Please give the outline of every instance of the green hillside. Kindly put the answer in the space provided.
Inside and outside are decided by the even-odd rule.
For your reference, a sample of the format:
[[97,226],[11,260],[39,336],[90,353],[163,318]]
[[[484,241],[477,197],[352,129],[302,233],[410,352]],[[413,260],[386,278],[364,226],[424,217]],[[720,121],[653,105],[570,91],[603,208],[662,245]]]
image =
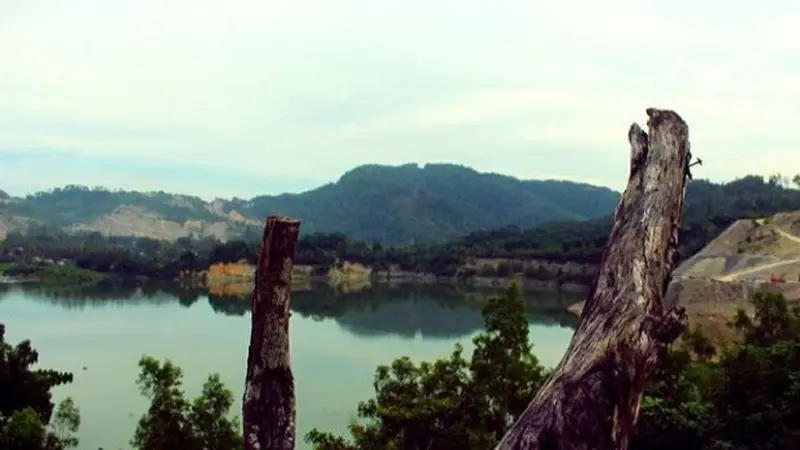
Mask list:
[[510,225],[528,227],[552,220],[582,220],[602,217],[614,210],[620,195],[609,189],[580,183],[550,180],[522,180],[498,174],[482,173],[466,167],[447,164],[430,164],[423,167],[408,164],[400,166],[364,165],[347,172],[337,181],[303,193],[208,202],[197,197],[159,192],[148,193],[97,188],[73,185],[38,193],[0,204],[0,220],[24,217],[51,227],[69,227],[111,235],[148,235],[155,238],[173,240],[191,234],[197,235],[203,227],[183,225],[188,221],[203,222],[206,230],[214,228],[213,237],[235,239],[252,227],[256,233],[267,214],[284,214],[303,220],[303,233],[340,232],[360,240],[396,245],[440,242],[476,231],[494,229]]
[[[396,270],[453,277],[465,280],[476,275],[484,277],[518,275],[547,282],[589,284],[594,280],[593,268],[599,261],[611,227],[610,215],[600,219],[551,221],[529,228],[510,226],[488,231],[478,231],[441,243],[410,246],[382,246],[339,233],[317,234],[305,230],[296,244],[295,264],[316,266],[320,275],[338,261],[349,261],[366,265],[378,271]],[[14,260],[16,249],[23,248],[28,257],[74,260],[79,267],[100,272],[171,279],[183,270],[201,270],[216,262],[231,262],[245,259],[255,265],[260,249],[260,228],[242,238],[222,243],[207,239],[181,239],[171,242],[119,236],[107,237],[97,233],[59,233],[52,230],[34,230],[29,236],[11,232],[0,244],[0,259]],[[800,190],[765,181],[760,176],[749,176],[729,183],[716,184],[703,180],[694,180],[688,188],[681,234],[681,256],[686,259],[702,248],[737,219],[748,217],[766,217],[782,211],[800,210]]]
[[[689,184],[684,205],[684,213],[680,238],[682,258],[687,258],[699,251],[711,240],[740,218],[756,218],[768,216],[781,212],[800,210],[800,190],[787,187],[773,180],[767,181],[761,176],[750,175],[727,183],[713,183],[706,180],[694,180]],[[524,229],[512,226],[494,230],[471,233],[464,237],[427,250],[434,254],[465,254],[488,257],[534,257],[557,261],[598,263],[604,246],[611,230],[612,222],[610,215],[600,219],[584,221],[555,221]]]
[[89,222],[112,212],[121,205],[140,206],[166,219],[181,222],[188,220],[213,220],[217,217],[206,208],[207,202],[197,197],[159,192],[148,193],[119,190],[113,191],[102,188],[91,188],[79,184],[56,188],[50,191],[37,193],[7,204],[0,206],[0,212],[31,217],[53,226],[61,226]]
[[233,205],[247,216],[262,217],[272,213],[279,213],[301,218],[305,233],[338,231],[359,239],[394,244],[407,244],[439,241],[479,230],[489,230],[512,224],[527,227],[553,220],[582,220],[601,217],[613,211],[619,200],[619,193],[605,188],[574,182],[550,180],[522,180],[498,174],[481,173],[467,167],[448,164],[429,164],[423,167],[409,164],[400,166],[364,165],[345,173],[338,181],[301,194],[286,194],[278,196],[261,196]]

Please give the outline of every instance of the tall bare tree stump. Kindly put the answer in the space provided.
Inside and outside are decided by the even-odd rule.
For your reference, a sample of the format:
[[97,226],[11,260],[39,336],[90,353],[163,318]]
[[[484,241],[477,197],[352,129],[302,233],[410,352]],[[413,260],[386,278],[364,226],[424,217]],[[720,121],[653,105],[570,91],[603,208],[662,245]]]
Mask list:
[[625,450],[638,417],[642,397],[649,377],[661,362],[667,348],[685,329],[687,320],[683,307],[677,305],[665,312],[662,300],[678,260],[678,236],[689,169],[690,149],[687,125],[675,111],[647,109],[649,136],[635,123],[630,128],[631,166],[628,184],[615,212],[614,225],[604,251],[598,275],[586,301],[580,323],[564,356],[552,375],[498,445],[495,450],[579,450]]
[[294,381],[290,363],[289,340],[289,328],[291,285],[295,245],[299,232],[300,222],[290,218],[271,216],[267,218],[255,279],[255,286],[252,300],[251,331],[243,405],[244,445],[245,450],[294,450],[296,419]]

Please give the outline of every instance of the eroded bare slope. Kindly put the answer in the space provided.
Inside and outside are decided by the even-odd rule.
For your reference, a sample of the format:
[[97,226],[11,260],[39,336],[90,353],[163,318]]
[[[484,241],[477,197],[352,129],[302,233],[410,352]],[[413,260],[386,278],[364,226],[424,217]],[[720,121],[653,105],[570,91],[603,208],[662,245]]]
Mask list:
[[698,253],[683,263],[674,273],[675,277],[708,278],[723,281],[760,281],[769,279],[772,274],[781,275],[788,281],[798,281],[800,276],[800,211],[775,214],[777,215],[762,219],[743,219],[736,222]]

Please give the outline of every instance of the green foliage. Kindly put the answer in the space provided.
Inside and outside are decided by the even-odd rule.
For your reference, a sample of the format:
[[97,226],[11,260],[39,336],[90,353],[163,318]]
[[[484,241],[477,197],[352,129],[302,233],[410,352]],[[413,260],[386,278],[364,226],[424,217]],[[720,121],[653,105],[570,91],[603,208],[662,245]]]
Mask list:
[[143,395],[152,402],[148,410],[139,420],[131,445],[138,450],[166,450],[179,449],[194,450],[217,449],[235,450],[241,448],[243,444],[238,419],[228,419],[229,413],[233,403],[233,393],[224,386],[217,374],[210,375],[204,384],[201,394],[192,401],[187,400],[182,389],[182,370],[167,359],[163,364],[151,357],[144,356],[139,362],[140,372],[137,382]]
[[[693,329],[685,334],[682,345],[669,351],[662,366],[656,372],[643,399],[639,421],[630,446],[631,450],[795,449],[800,438],[800,310],[790,309],[782,296],[770,293],[758,293],[753,300],[755,311],[752,317],[741,312],[736,323],[744,338],[744,342],[717,349],[699,330]],[[475,339],[476,348],[470,361],[465,360],[458,345],[450,358],[416,364],[407,358],[400,358],[389,366],[379,367],[376,373],[375,398],[358,404],[359,420],[350,425],[350,439],[314,430],[305,437],[319,450],[430,449],[491,449],[533,397],[547,375],[532,354],[519,303],[517,287],[512,285],[504,296],[490,300],[485,309],[486,331]]]
[[2,274],[9,277],[31,278],[43,283],[63,285],[68,284],[91,284],[96,283],[105,278],[105,274],[69,265],[50,264],[44,263],[34,263],[32,264],[8,264],[3,267]]
[[38,362],[38,353],[31,346],[29,341],[22,341],[14,347],[5,341],[5,327],[0,323],[0,450],[59,450],[78,446],[78,441],[73,435],[80,426],[79,410],[70,398],[63,400],[53,414],[54,405],[51,400],[51,389],[56,386],[72,382],[72,374],[43,369],[31,369]]
[[[795,449],[800,438],[800,309],[791,307],[783,296],[763,291],[754,296],[752,313],[739,312],[734,323],[743,341],[716,347],[697,329],[686,331],[681,345],[670,350],[652,378],[643,400],[639,421],[629,447],[633,450]],[[533,354],[519,283],[511,283],[503,296],[489,298],[483,310],[485,330],[473,340],[475,347],[468,360],[459,344],[448,357],[431,362],[415,363],[405,356],[375,370],[375,397],[360,403],[347,438],[313,429],[305,438],[320,450],[430,449],[435,450],[492,448],[549,376]],[[237,419],[228,419],[234,398],[216,374],[209,376],[198,398],[189,401],[182,390],[182,370],[168,360],[162,363],[150,357],[141,358],[138,384],[151,405],[139,421],[131,444],[139,450],[181,449],[242,449],[241,431]],[[39,357],[26,340],[14,347],[4,341],[4,328],[0,327],[0,450],[33,449],[58,450],[78,445],[74,435],[80,425],[79,411],[70,398],[64,401],[53,411],[50,388],[71,381],[71,375],[50,370],[30,370]]]
[[[631,443],[631,449],[667,450],[675,448],[677,441],[687,448],[696,449],[703,448],[707,441],[707,433],[711,426],[713,418],[711,408],[702,395],[703,370],[693,360],[691,351],[686,347],[671,350],[667,355],[664,362],[655,374],[643,399],[639,422]],[[699,336],[698,331],[692,332]]]
[[[535,259],[546,260],[555,263],[568,263],[598,264],[612,225],[611,216],[598,219],[581,221],[571,220],[551,221],[526,229],[511,225],[487,231],[476,231],[446,243],[405,247],[389,247],[357,241],[342,234],[318,235],[314,238],[304,233],[305,242],[298,243],[298,258],[306,263],[317,264],[329,264],[337,259],[344,259],[363,263],[382,270],[393,265],[406,271],[431,273],[440,276],[522,276],[546,281],[573,282],[590,284],[594,276],[594,271],[569,271],[565,268],[527,267],[522,263]],[[749,176],[728,183],[718,184],[696,179],[688,186],[680,237],[682,258],[687,258],[701,249],[736,220],[742,218],[767,216],[783,211],[800,209],[800,191],[764,181],[763,177]],[[482,273],[465,267],[467,259],[476,258],[504,258],[509,259],[495,268],[481,267]]]
[[[687,188],[680,240],[682,257],[687,258],[700,250],[736,220],[741,218],[769,216],[775,213],[800,209],[800,191],[769,182],[758,176],[747,176],[728,183],[718,184],[702,180],[692,181]],[[603,248],[610,233],[612,224],[611,216],[595,220],[550,222],[528,229],[511,226],[499,229],[471,233],[462,239],[438,247],[437,253],[463,254],[465,250],[470,256],[491,257],[539,258],[560,262],[572,262],[599,263]]]
[[375,373],[375,398],[359,404],[358,415],[361,420],[350,424],[351,441],[317,430],[311,431],[306,437],[316,448],[328,450],[367,449],[438,449],[489,448],[500,436],[501,432],[520,414],[545,379],[546,373],[532,352],[519,283],[512,283],[504,295],[490,298],[483,311],[486,331],[474,339],[475,349],[469,361],[464,358],[462,346],[457,345],[449,358],[415,364],[406,357],[396,360],[389,366],[380,366]]
[[797,309],[791,309],[783,295],[763,291],[753,297],[754,312],[751,316],[740,310],[734,325],[744,338],[741,344],[728,344],[719,351],[696,330],[688,332],[683,347],[670,352],[665,363],[650,386],[643,405],[642,415],[631,448],[652,450],[682,448],[689,450],[734,449],[795,449],[800,435],[800,314]]
[[18,450],[45,448],[46,436],[46,432],[44,426],[40,417],[33,408],[27,407],[23,409],[15,410],[8,419],[0,432],[0,448]]
[[729,444],[752,449],[795,448],[800,439],[800,310],[789,307],[785,298],[776,293],[760,293],[754,299],[755,313],[751,319],[741,310],[736,321],[736,326],[743,334],[745,341],[743,346],[727,350],[720,364],[720,389],[714,392],[712,399],[719,409],[719,432]]
[[[140,390],[152,403],[138,423],[131,445],[140,450],[180,449],[191,450],[233,450],[242,448],[241,430],[237,419],[228,419],[229,413],[234,402],[232,392],[224,386],[217,374],[210,375],[204,384],[200,395],[192,401],[187,400],[182,390],[182,371],[168,360],[162,363],[150,357],[143,357],[139,363],[141,371],[137,380]],[[80,412],[71,397],[64,399],[55,409],[51,399],[51,388],[72,381],[72,374],[43,369],[35,370],[30,369],[38,360],[38,354],[26,340],[14,346],[5,342],[5,327],[0,323],[0,450],[61,450],[77,447],[79,442],[75,436],[81,424]]]
[[[174,279],[184,270],[199,270],[207,268],[209,263],[208,257],[217,242],[210,240],[192,240],[184,239],[173,242],[144,238],[124,237],[107,237],[97,233],[67,233],[49,230],[37,230],[28,234],[10,233],[0,244],[0,257],[15,262],[17,266],[14,273],[18,275],[41,275],[56,282],[95,282],[101,280],[99,274],[115,274],[122,277],[145,276],[160,279]],[[6,266],[6,275],[11,275],[8,271],[12,266]],[[66,263],[61,266],[55,263]]]
[[448,164],[428,164],[420,168],[415,163],[398,166],[364,165],[345,173],[338,181],[304,193],[256,197],[237,206],[247,215],[260,218],[277,212],[302,219],[305,232],[341,232],[358,239],[370,242],[376,240],[386,245],[406,245],[425,242],[429,243],[459,236],[475,230],[498,228],[510,224],[531,226],[548,220],[597,218],[611,212],[619,199],[619,194],[610,189],[565,181],[525,181],[497,174],[481,173],[463,166]]
[[206,204],[201,198],[182,195],[178,196],[161,192],[148,193],[120,190],[112,191],[102,187],[90,187],[79,185],[69,185],[62,188],[58,188],[33,194],[20,201],[13,201],[0,205],[0,211],[10,214],[31,217],[50,225],[65,226],[75,223],[86,223],[112,212],[120,206],[139,206],[166,219],[182,223],[188,220],[214,220],[218,218],[206,208]]
[[[481,173],[462,166],[446,164],[428,164],[423,169],[411,164],[395,167],[372,165],[360,166],[346,173],[337,181],[303,193],[272,196],[258,196],[248,200],[235,199],[222,203],[222,212],[227,213],[234,210],[259,221],[271,214],[285,214],[302,219],[304,233],[341,232],[365,242],[379,241],[386,245],[402,245],[437,242],[477,230],[497,228],[510,224],[531,226],[548,220],[598,218],[612,211],[619,199],[618,193],[606,188],[565,181],[524,181],[496,174]],[[76,223],[88,223],[124,205],[143,208],[164,218],[182,223],[188,220],[221,220],[236,224],[210,211],[207,203],[196,197],[168,194],[163,192],[147,193],[72,185],[30,195],[21,200],[0,204],[0,214],[32,217],[48,225],[67,226]]]
[[[366,166],[346,175],[338,182],[304,194],[257,198],[250,201],[234,200],[228,205],[261,217],[268,211],[285,213],[303,218],[303,231],[296,247],[296,264],[314,266],[314,274],[325,274],[330,267],[343,261],[357,262],[382,272],[388,269],[429,274],[464,281],[474,276],[504,277],[517,276],[550,282],[556,285],[568,282],[591,285],[612,225],[611,216],[590,220],[565,220],[546,222],[526,230],[514,225],[495,228],[510,223],[529,225],[538,221],[506,218],[500,212],[489,214],[499,224],[477,223],[458,218],[460,209],[437,206],[429,208],[432,214],[448,214],[441,222],[426,218],[429,210],[404,209],[402,201],[390,211],[381,212],[389,200],[379,196],[388,182],[402,199],[411,184],[396,182],[407,177],[420,181],[419,196],[432,186],[442,192],[462,198],[434,182],[441,177],[458,178],[457,174],[464,172],[466,177],[489,177],[481,198],[492,192],[506,192],[512,186],[526,186],[534,190],[548,188],[547,193],[564,205],[592,203],[597,205],[587,217],[609,213],[617,201],[609,198],[609,205],[597,200],[595,188],[563,182],[524,182],[493,175],[481,174],[456,166],[430,165],[423,169],[413,166],[397,168]],[[35,256],[70,260],[80,268],[123,276],[143,276],[171,280],[184,271],[204,270],[211,263],[244,260],[255,264],[259,250],[262,230],[257,227],[248,228],[241,239],[222,243],[211,239],[182,238],[173,243],[144,238],[103,236],[99,233],[66,234],[52,227],[34,227],[25,235],[12,231],[0,245],[0,261],[26,262]],[[723,185],[695,179],[688,187],[680,238],[682,258],[691,257],[738,218],[767,216],[782,211],[800,209],[800,191],[752,175]],[[376,205],[376,199],[351,204],[340,197],[351,190],[357,191],[352,198],[375,195],[384,199]],[[498,265],[470,265],[477,257],[506,259]],[[455,240],[442,243],[424,243],[467,231],[473,232]],[[343,212],[351,212],[327,225],[319,223]],[[468,217],[480,217],[494,209],[469,212]],[[368,182],[377,182],[375,189],[353,188]],[[390,246],[386,242],[417,242],[409,246]],[[71,188],[69,195],[87,193],[85,189]],[[497,204],[506,204],[504,199],[491,194]],[[413,223],[402,222],[406,214],[413,218]],[[579,263],[579,267],[558,265],[564,263]],[[388,230],[389,237],[373,230]],[[325,229],[343,232],[317,233]],[[548,264],[530,264],[534,259]],[[14,253],[24,248],[22,255]]]
[[72,399],[68,397],[59,403],[57,407],[50,425],[53,436],[67,448],[78,446],[79,440],[73,435],[79,431],[81,422],[80,415],[80,411]]

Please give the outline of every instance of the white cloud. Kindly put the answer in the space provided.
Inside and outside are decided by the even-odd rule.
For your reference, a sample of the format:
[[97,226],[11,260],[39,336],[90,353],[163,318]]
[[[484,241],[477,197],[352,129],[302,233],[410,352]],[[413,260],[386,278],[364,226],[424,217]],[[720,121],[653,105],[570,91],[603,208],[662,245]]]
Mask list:
[[782,0],[760,5],[745,0],[659,3],[627,0],[539,2],[517,0],[458,2],[454,0],[379,2],[365,0],[229,1],[30,0],[5,6],[0,21],[0,158],[5,149],[43,149],[98,156],[136,157],[158,163],[187,162],[251,176],[299,176],[326,181],[357,164],[450,161],[529,178],[561,176],[621,187],[627,173],[626,129],[632,121],[645,122],[644,109],[650,106],[674,108],[689,122],[694,152],[706,161],[697,174],[723,180],[749,173],[800,172],[800,133],[793,131],[799,120],[800,35],[791,31],[800,20],[800,4]]

